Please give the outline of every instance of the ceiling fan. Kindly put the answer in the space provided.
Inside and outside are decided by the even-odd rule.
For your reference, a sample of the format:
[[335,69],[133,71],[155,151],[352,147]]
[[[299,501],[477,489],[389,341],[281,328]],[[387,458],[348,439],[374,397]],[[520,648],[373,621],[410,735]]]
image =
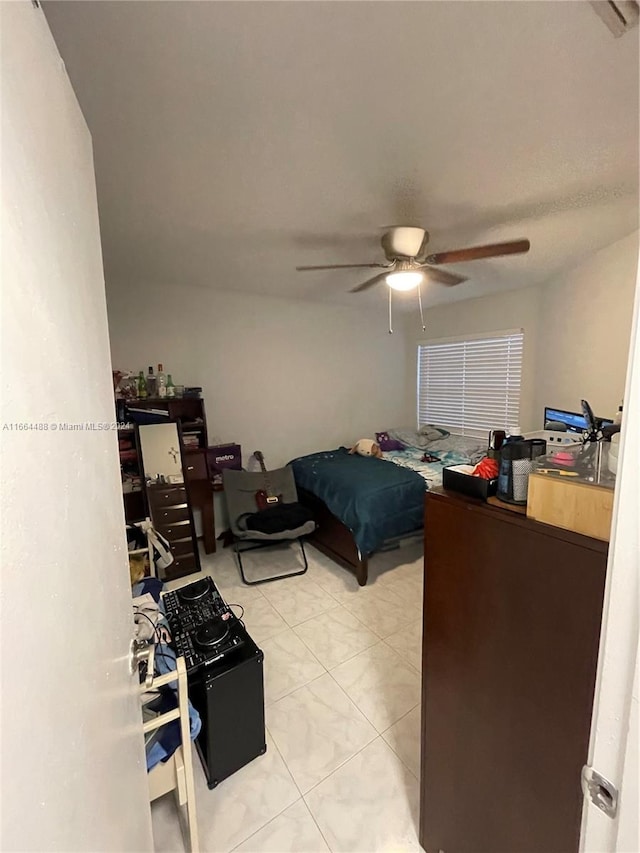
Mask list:
[[302,271],[357,268],[372,268],[384,270],[349,291],[356,293],[366,290],[384,280],[390,288],[400,291],[408,291],[417,287],[425,280],[431,280],[447,286],[453,286],[468,280],[464,277],[439,268],[440,264],[460,263],[485,258],[497,257],[528,252],[530,247],[528,239],[473,247],[430,254],[424,254],[429,238],[428,232],[420,227],[392,227],[382,235],[381,243],[386,259],[385,263],[348,264],[313,266],[298,266],[295,270]]

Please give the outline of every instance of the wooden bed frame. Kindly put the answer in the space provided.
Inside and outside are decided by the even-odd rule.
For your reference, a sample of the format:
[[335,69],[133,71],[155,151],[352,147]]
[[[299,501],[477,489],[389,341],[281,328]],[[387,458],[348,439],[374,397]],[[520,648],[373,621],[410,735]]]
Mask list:
[[316,531],[307,537],[307,541],[332,559],[355,573],[359,586],[365,586],[368,579],[368,555],[361,557],[350,530],[331,513],[322,500],[309,491],[298,488],[299,501],[313,512],[316,521],[318,525]]
[[337,563],[354,572],[360,586],[365,586],[369,575],[369,554],[361,560],[352,532],[328,510],[326,504],[310,491],[298,488],[298,500],[311,510],[318,525],[315,531],[306,538],[308,542]]
[[377,553],[398,548],[402,542],[415,537],[423,537],[423,527],[391,539],[387,539],[379,549],[361,557],[351,532],[337,517],[333,515],[321,499],[312,493],[302,488],[298,488],[299,501],[312,511],[318,525],[315,531],[306,538],[308,542],[339,564],[355,573],[359,586],[367,585],[369,558]]

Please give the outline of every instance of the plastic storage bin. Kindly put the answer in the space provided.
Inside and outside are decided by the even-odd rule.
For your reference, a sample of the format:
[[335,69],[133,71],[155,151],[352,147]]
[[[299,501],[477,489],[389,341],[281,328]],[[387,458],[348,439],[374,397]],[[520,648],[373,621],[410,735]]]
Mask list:
[[485,500],[489,497],[496,494],[497,486],[497,479],[488,480],[481,477],[472,475],[475,466],[469,465],[448,466],[443,469],[443,488],[453,490],[469,496]]

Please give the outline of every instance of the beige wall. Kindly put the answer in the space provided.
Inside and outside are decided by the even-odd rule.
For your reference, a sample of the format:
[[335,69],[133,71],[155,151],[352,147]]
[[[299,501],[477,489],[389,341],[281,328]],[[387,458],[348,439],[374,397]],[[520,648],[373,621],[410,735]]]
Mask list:
[[141,851],[153,848],[137,681],[130,675],[127,658],[132,631],[132,610],[116,437],[114,431],[54,431],[60,423],[114,422],[105,300],[91,140],[41,9],[26,1],[2,3],[2,351],[2,469],[0,507],[2,523],[2,698],[2,815],[0,849],[8,851]]
[[408,315],[405,321],[407,348],[407,408],[415,412],[416,348],[420,340],[497,331],[512,328],[523,328],[525,334],[521,418],[521,430],[541,429],[545,404],[579,412],[581,398],[589,399],[597,416],[612,417],[622,399],[625,380],[638,254],[638,231],[588,257],[581,265],[543,285],[436,307],[428,310],[425,316],[427,331],[423,333],[414,315]]
[[546,284],[541,290],[538,350],[534,404],[536,411],[542,412],[545,404],[576,411],[582,398],[588,399],[598,417],[612,417],[623,398],[629,348],[638,257],[638,231],[588,257],[580,266]]
[[402,332],[388,335],[386,306],[368,310],[256,295],[154,285],[108,283],[107,294],[112,357],[115,367],[138,370],[161,361],[176,383],[204,387],[210,443],[237,441],[242,445],[244,463],[255,448],[264,451],[267,467],[276,467],[297,455],[349,443],[406,420],[406,358]]

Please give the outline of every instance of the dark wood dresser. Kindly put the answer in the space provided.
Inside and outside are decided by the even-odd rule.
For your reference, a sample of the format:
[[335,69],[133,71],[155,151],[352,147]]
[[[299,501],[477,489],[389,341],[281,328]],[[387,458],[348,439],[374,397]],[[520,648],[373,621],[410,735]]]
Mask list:
[[173,580],[200,570],[200,565],[197,553],[197,542],[191,509],[187,497],[185,485],[147,485],[147,494],[151,519],[156,530],[166,538],[170,546],[175,561],[165,570],[164,580]]
[[578,850],[582,805],[580,775],[587,758],[607,560],[607,543],[537,522],[517,514],[450,493],[428,493],[425,504],[425,568],[420,841],[427,853],[571,853]]

